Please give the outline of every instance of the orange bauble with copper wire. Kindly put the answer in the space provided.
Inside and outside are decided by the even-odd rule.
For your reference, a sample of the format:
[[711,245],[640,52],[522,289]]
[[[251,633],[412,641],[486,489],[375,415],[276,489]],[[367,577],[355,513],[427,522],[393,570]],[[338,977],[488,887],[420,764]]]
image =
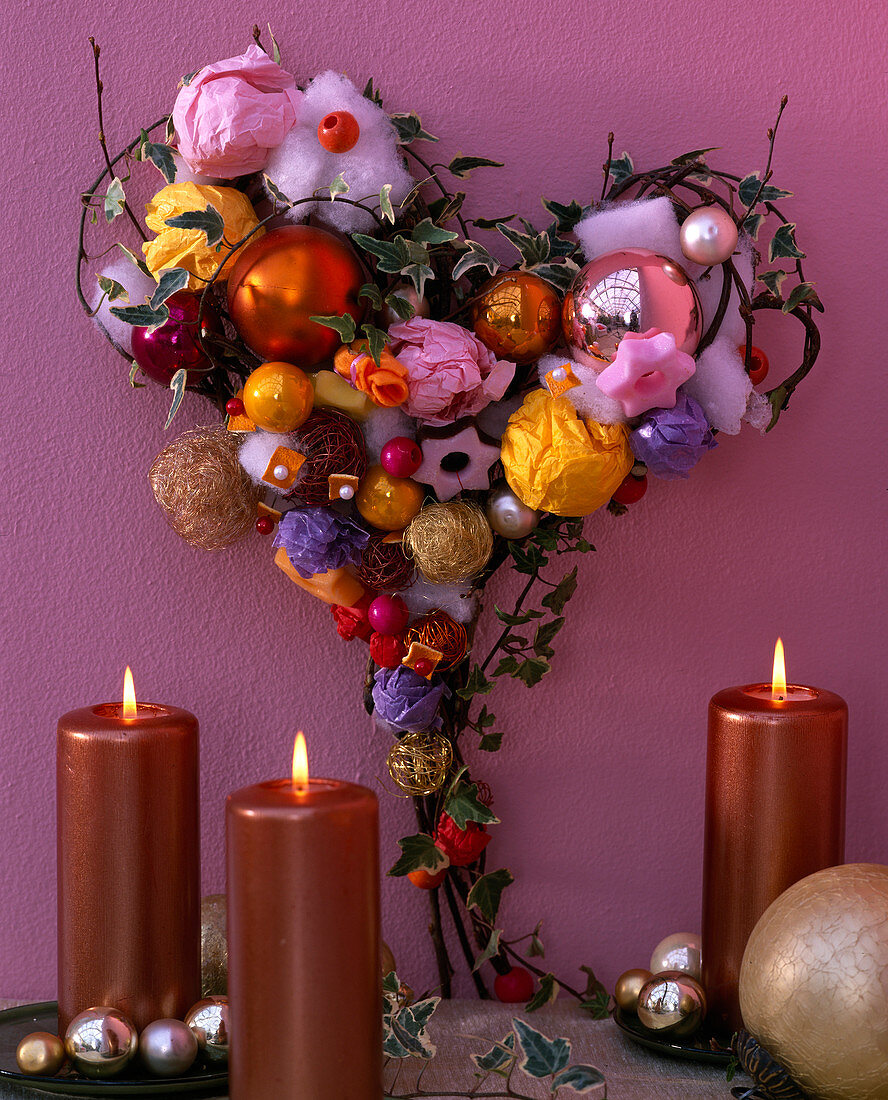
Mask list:
[[320,228],[298,225],[275,229],[243,249],[232,269],[228,282],[228,308],[231,319],[239,335],[250,348],[265,359],[292,363],[305,369],[331,357],[341,342],[337,332],[311,320],[312,316],[341,315],[347,312],[359,322],[365,309],[357,298],[364,279],[360,265],[352,250],[336,236]]

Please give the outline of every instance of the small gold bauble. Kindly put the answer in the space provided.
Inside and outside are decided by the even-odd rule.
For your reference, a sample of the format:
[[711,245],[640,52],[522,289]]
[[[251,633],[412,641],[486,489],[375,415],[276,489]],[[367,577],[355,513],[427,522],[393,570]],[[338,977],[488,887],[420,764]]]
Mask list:
[[253,370],[244,384],[243,403],[246,414],[255,425],[271,433],[283,434],[291,432],[303,424],[313,410],[314,392],[310,379],[298,366],[285,362],[268,362]]
[[667,971],[653,976],[640,990],[637,1006],[638,1018],[643,1027],[659,1036],[688,1037],[698,1030],[706,1015],[706,1003],[704,991],[696,980],[678,971]]
[[619,1008],[627,1012],[635,1013],[637,1009],[639,996],[641,989],[653,976],[651,971],[643,968],[632,968],[621,974],[616,983],[614,993],[614,998]]
[[397,478],[388,474],[381,465],[373,465],[367,471],[354,498],[354,503],[362,517],[379,530],[392,531],[403,529],[421,509],[424,491],[417,482],[409,478]]
[[746,1029],[789,1073],[803,1091],[817,1100],[888,1100],[888,865],[849,864],[821,870],[790,887],[766,910],[750,936],[742,962],[739,983],[740,1005]]
[[444,736],[433,731],[406,733],[391,749],[386,760],[391,778],[404,793],[417,796],[431,794],[440,789],[446,780],[452,763],[452,749],[450,741]]
[[225,894],[206,895],[201,902],[201,996],[206,997],[227,994],[228,955],[227,942],[227,907]]
[[22,1039],[16,1050],[16,1062],[21,1072],[28,1075],[54,1076],[61,1068],[65,1060],[65,1048],[61,1039],[56,1035],[46,1032],[34,1032]]
[[116,1009],[106,1006],[98,1006],[86,1010],[75,1017],[68,1026],[65,1036],[65,1051],[79,1072],[91,1078],[105,1078],[115,1076],[132,1060],[138,1048],[138,1035],[134,1024]]
[[676,970],[689,975],[700,982],[701,976],[701,937],[699,933],[673,933],[662,940],[654,949],[649,966],[652,973],[658,973],[670,970]]
[[471,314],[475,335],[499,358],[504,358],[523,365],[533,362],[549,352],[560,337],[561,323],[561,300],[553,287],[538,276],[528,272],[505,272],[495,276],[483,287],[473,305]]

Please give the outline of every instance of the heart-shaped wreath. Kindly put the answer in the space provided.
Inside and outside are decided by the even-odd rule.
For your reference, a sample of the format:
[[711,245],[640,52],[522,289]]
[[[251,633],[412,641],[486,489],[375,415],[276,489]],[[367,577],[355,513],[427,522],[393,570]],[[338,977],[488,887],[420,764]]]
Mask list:
[[[483,157],[458,155],[444,165],[423,151],[437,142],[415,112],[388,114],[372,79],[361,93],[342,75],[326,72],[300,87],[256,32],[247,53],[206,66],[182,80],[172,110],[112,158],[104,141],[98,47],[94,47],[104,171],[82,197],[77,280],[81,303],[127,362],[133,388],[145,378],[172,388],[169,427],[187,389],[211,401],[226,420],[178,437],[161,451],[149,472],[154,493],[174,530],[196,546],[219,550],[254,531],[274,536],[275,562],[295,584],[330,605],[338,634],[370,645],[364,702],[377,721],[391,779],[414,802],[418,826],[389,873],[428,891],[441,992],[449,996],[453,969],[448,941],[457,943],[480,994],[487,995],[484,964],[493,966],[497,996],[540,1006],[566,988],[597,1016],[607,1012],[609,996],[587,967],[585,988],[572,988],[531,961],[543,955],[539,927],[510,939],[497,923],[501,897],[514,876],[487,863],[496,818],[483,776],[483,754],[500,751],[502,735],[485,697],[504,679],[533,686],[546,674],[578,567],[549,577],[553,557],[590,551],[582,517],[602,507],[618,517],[643,497],[649,480],[682,478],[743,421],[770,431],[818,355],[817,293],[804,276],[795,225],[776,206],[792,194],[772,183],[773,125],[764,170],[740,175],[708,166],[704,148],[641,172],[610,136],[596,199],[544,201],[542,225],[516,215],[470,216],[461,184],[475,169],[501,166]],[[768,357],[752,343],[755,315],[763,309],[791,316],[803,325],[802,361],[765,391]],[[493,609],[503,629],[484,655],[472,649],[485,584],[503,566],[527,578],[511,610]],[[82,285],[89,222],[132,223],[142,254],[121,244],[90,290]],[[146,207],[147,236],[125,193],[140,161],[166,181]]]

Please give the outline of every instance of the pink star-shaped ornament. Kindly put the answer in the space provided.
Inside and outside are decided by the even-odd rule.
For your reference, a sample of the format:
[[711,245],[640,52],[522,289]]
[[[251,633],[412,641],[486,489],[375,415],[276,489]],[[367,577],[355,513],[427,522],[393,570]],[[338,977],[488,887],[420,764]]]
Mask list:
[[449,425],[441,427],[425,426],[419,431],[418,440],[422,448],[423,462],[412,476],[415,480],[432,487],[440,501],[447,501],[463,490],[487,489],[490,483],[489,468],[500,459],[501,448],[498,442],[479,429],[473,417],[464,417]]
[[695,373],[695,362],[692,356],[678,349],[674,335],[653,328],[642,334],[629,332],[621,339],[614,361],[597,376],[596,384],[601,391],[621,404],[627,417],[635,417],[652,408],[673,408],[676,403],[676,390]]

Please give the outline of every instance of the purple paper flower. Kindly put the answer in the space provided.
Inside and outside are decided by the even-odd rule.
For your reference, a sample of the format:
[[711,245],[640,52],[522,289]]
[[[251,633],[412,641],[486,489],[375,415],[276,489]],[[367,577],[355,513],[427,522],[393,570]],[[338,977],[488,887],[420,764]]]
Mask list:
[[372,696],[378,719],[401,731],[418,732],[432,726],[435,722],[439,705],[447,686],[440,680],[436,685],[420,676],[408,667],[402,665],[392,669],[382,668],[376,673]]
[[630,446],[636,457],[646,464],[651,473],[658,478],[669,480],[689,477],[690,472],[705,452],[714,448],[717,444],[701,407],[694,399],[679,391],[674,409],[655,408],[645,415],[640,426],[630,434]]
[[370,539],[369,533],[352,520],[326,508],[305,508],[288,511],[282,517],[273,544],[275,548],[283,547],[294,569],[304,578],[359,561],[361,551]]

